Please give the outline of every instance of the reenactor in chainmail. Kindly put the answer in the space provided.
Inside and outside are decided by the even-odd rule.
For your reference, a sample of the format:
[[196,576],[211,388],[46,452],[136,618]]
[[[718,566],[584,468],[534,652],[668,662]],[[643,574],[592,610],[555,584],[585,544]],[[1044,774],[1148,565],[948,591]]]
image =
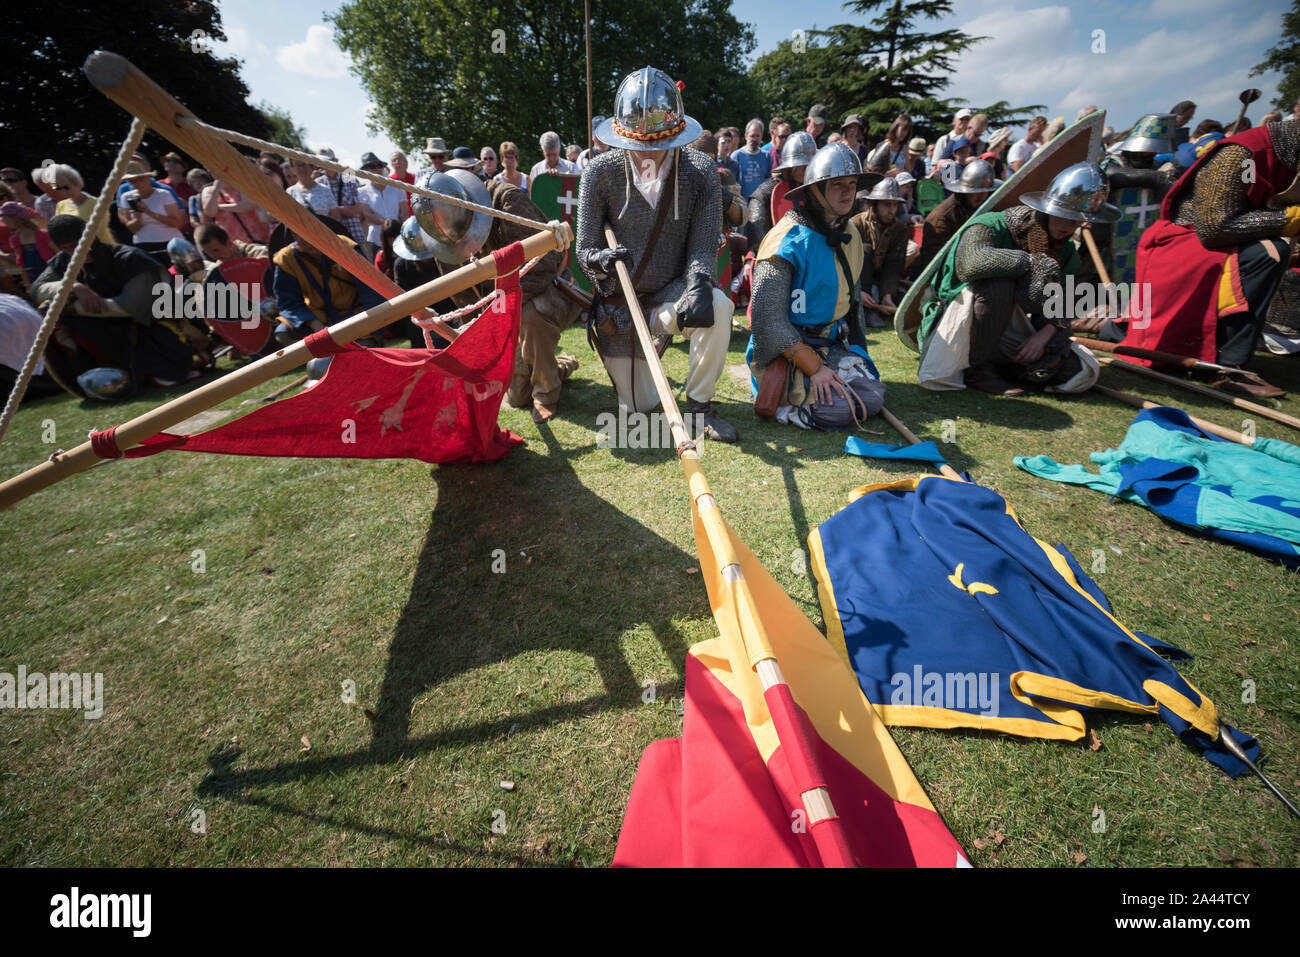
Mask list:
[[[1161,201],[1179,176],[1171,166],[1156,166],[1155,156],[1174,151],[1173,137],[1176,119],[1173,114],[1149,114],[1142,117],[1115,151],[1107,153],[1099,165],[1107,177],[1110,197],[1118,202],[1121,191],[1126,189],[1147,190],[1140,205]],[[1102,264],[1106,266],[1110,278],[1118,283],[1126,278],[1115,273],[1114,242],[1117,225],[1098,222],[1090,230]],[[1108,341],[1121,341],[1125,333],[1124,324],[1099,316],[1075,324],[1075,331],[1096,335]],[[1079,279],[1083,282],[1099,282],[1101,278],[1090,256],[1083,258]],[[1135,218],[1128,228],[1127,249],[1132,249],[1142,234]]]
[[[1130,324],[1124,344],[1170,352],[1232,367],[1242,367],[1251,357],[1267,315],[1269,303],[1288,264],[1289,250],[1284,237],[1300,236],[1300,204],[1269,209],[1269,200],[1288,191],[1296,175],[1300,152],[1300,122],[1273,122],[1218,141],[1183,175],[1164,198],[1160,219],[1146,229],[1139,244],[1137,282],[1150,285],[1149,314]],[[1228,380],[1223,387],[1257,395],[1279,395],[1282,391],[1263,382],[1252,385]]]
[[[685,146],[702,133],[700,124],[685,114],[677,85],[663,72],[647,66],[625,77],[618,90],[614,115],[602,122],[596,136],[613,148],[590,161],[580,180],[576,261],[595,285],[595,301],[590,311],[590,330],[622,406],[633,412],[649,411],[659,400],[615,271],[615,262],[625,261],[652,335],[684,335],[691,343],[686,382],[687,411],[695,433],[726,442],[737,441],[737,431],[717,414],[711,399],[725,367],[734,308],[728,295],[714,285],[718,238],[721,231],[721,193],[715,159]],[[613,249],[606,243],[605,227],[612,228],[617,240]]]
[[863,421],[883,408],[884,386],[866,348],[862,312],[860,276],[864,259],[861,234],[849,220],[858,189],[875,182],[876,174],[864,174],[855,150],[838,141],[821,148],[807,167],[803,184],[788,194],[793,206],[765,238],[756,257],[751,308],[752,333],[746,355],[756,393],[755,413],[804,428],[843,429]]
[[851,218],[851,222],[861,235],[864,253],[860,282],[862,302],[867,311],[866,322],[869,327],[878,328],[885,326],[886,322],[878,306],[884,306],[891,314],[897,303],[911,230],[910,224],[900,216],[903,206],[900,190],[895,178],[881,177],[865,196],[866,209]]
[[[999,396],[1021,395],[1025,390],[1007,377],[1070,392],[1085,390],[1097,380],[1070,341],[1073,306],[1062,294],[1063,276],[1078,274],[1079,257],[1070,237],[1081,222],[1115,221],[1120,210],[1106,203],[1107,189],[1102,171],[1092,163],[1077,163],[1060,172],[1046,191],[1023,194],[1017,207],[974,217],[939,267],[934,283],[936,299],[924,307],[927,315],[922,334],[927,337],[934,328],[933,319],[953,308],[970,310],[960,321],[969,322],[969,350],[963,378],[965,386]],[[1018,307],[1030,329],[1012,326]]]
[[772,199],[778,184],[784,183],[786,190],[795,188],[802,184],[806,168],[817,151],[816,143],[810,133],[800,131],[787,137],[781,150],[780,162],[773,170],[773,176],[758,186],[751,194],[748,201],[748,222],[746,227],[750,250],[757,250],[763,239],[772,228],[775,220],[781,218],[774,215]]
[[990,194],[1002,185],[1002,181],[996,179],[992,165],[985,160],[976,159],[961,167],[954,165],[945,167],[942,175],[944,187],[950,194],[929,212],[924,221],[921,249],[913,267],[913,274],[918,275],[939,253],[947,243],[973,215]]

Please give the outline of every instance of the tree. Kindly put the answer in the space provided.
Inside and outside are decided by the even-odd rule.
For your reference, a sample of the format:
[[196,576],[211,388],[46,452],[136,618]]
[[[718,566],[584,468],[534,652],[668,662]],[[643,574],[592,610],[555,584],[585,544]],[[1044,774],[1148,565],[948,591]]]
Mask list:
[[[87,55],[102,48],[126,57],[206,122],[263,137],[270,131],[262,115],[247,102],[248,91],[238,74],[238,60],[214,58],[207,44],[225,37],[215,3],[139,0],[128,8],[107,4],[51,0],[36,4],[12,4],[6,8],[6,34],[21,39],[10,44],[0,86],[0,97],[7,106],[5,122],[0,123],[0,164],[30,169],[48,160],[69,163],[81,172],[89,191],[97,193],[129,128],[131,118],[91,85],[81,70]],[[141,146],[153,162],[176,146],[149,130]]]
[[1251,70],[1251,76],[1273,71],[1279,71],[1283,74],[1278,86],[1278,95],[1273,105],[1286,116],[1290,114],[1293,106],[1300,98],[1300,0],[1293,0],[1291,10],[1283,15],[1280,42],[1266,52],[1266,59]]
[[[441,136],[450,147],[492,145],[508,139],[520,145],[522,166],[539,155],[538,136],[554,129],[566,143],[587,143],[586,70],[581,2],[556,4],[529,0],[503,0],[490,6],[467,0],[352,0],[331,17],[338,46],[353,57],[354,71],[376,107],[372,121],[395,141],[419,149],[429,136]],[[665,0],[651,4],[629,4],[592,0],[592,109],[596,115],[609,115],[618,83],[624,75],[649,63],[683,83],[686,111],[710,129],[724,122],[738,125],[759,112],[758,90],[742,64],[756,44],[752,29],[732,16],[729,0]]]
[[265,138],[280,145],[305,151],[309,150],[305,140],[305,129],[295,124],[289,112],[275,106],[263,100],[257,107],[271,131]]
[[[862,15],[884,7],[868,25],[840,24],[810,31],[807,44],[784,40],[776,50],[759,58],[750,72],[765,102],[782,112],[797,126],[813,103],[826,104],[832,124],[850,113],[861,113],[871,128],[865,132],[868,140],[881,139],[898,113],[908,112],[918,135],[932,136],[946,129],[956,104],[938,95],[948,84],[957,56],[986,37],[973,37],[953,28],[926,34],[913,24],[918,19],[939,19],[953,13],[950,0],[858,0],[843,5]],[[1042,106],[1010,107],[1004,100],[985,109],[991,124],[1021,122]]]

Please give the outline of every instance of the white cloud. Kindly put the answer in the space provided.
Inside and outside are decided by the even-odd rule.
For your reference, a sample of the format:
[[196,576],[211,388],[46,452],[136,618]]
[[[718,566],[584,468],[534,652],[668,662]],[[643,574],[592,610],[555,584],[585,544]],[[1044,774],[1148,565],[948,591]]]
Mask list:
[[335,44],[330,29],[322,25],[313,25],[307,28],[306,40],[279,47],[275,54],[276,60],[285,71],[313,77],[332,78],[346,76],[351,60]]
[[231,56],[247,60],[252,58],[265,59],[271,56],[270,48],[263,42],[255,41],[247,28],[235,25],[223,25],[227,40],[212,43],[215,55],[224,57]]
[[[1093,103],[1109,111],[1108,122],[1117,128],[1126,127],[1145,112],[1163,111],[1176,101],[1189,98],[1198,104],[1197,118],[1213,117],[1226,123],[1236,119],[1238,90],[1252,85],[1263,89],[1265,100],[1272,97],[1277,78],[1264,76],[1248,79],[1246,73],[1276,36],[1279,15],[1250,18],[1225,32],[1222,22],[1181,16],[1174,22],[1195,27],[1187,29],[1158,28],[1145,33],[1107,29],[1107,52],[1092,54],[1092,20],[1075,19],[1067,7],[1055,6],[1024,10],[998,8],[959,25],[968,34],[993,37],[962,54],[946,95],[976,105],[1004,99],[1014,104],[1045,103],[1047,116],[1062,115],[1070,122],[1079,108]],[[1202,9],[1228,0],[1177,0],[1180,9]],[[1215,63],[1214,70],[1189,70],[1189,62]],[[1262,99],[1252,110],[1252,119],[1266,111]]]

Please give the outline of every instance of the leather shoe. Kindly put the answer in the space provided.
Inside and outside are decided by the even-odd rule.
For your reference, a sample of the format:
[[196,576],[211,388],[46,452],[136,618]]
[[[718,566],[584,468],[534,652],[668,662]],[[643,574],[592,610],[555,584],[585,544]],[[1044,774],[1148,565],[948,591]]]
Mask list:
[[1019,396],[1025,394],[1025,390],[1003,379],[992,365],[972,366],[966,370],[964,378],[965,386],[996,396]]
[[739,437],[737,430],[718,415],[711,402],[701,402],[690,401],[686,412],[691,416],[690,429],[694,438],[706,438],[725,443],[736,443]]

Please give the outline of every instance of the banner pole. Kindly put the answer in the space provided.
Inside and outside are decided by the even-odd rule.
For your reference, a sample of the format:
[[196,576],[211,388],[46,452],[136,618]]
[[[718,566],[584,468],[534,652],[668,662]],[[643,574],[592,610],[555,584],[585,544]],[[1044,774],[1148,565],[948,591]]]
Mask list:
[[[113,433],[118,449],[126,450],[192,416],[307,363],[313,356],[304,339],[172,400],[117,427]],[[342,346],[385,326],[410,313],[459,292],[472,285],[495,278],[495,260],[489,257],[459,268],[380,305],[327,328],[331,341]],[[56,453],[47,461],[0,484],[0,508],[5,508],[30,495],[101,461],[89,441],[67,452]],[[525,261],[544,254],[557,246],[556,235],[548,230],[529,236],[521,244]]]

